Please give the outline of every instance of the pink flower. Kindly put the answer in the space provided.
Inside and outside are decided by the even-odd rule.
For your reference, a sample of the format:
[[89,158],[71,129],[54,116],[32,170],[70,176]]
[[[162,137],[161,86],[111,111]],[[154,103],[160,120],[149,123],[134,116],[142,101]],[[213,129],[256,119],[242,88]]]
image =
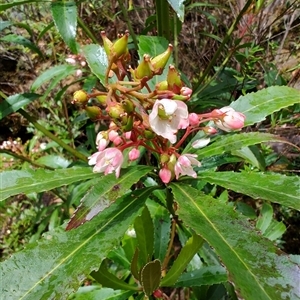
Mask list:
[[224,107],[216,111],[220,112],[219,120],[215,121],[216,126],[221,129],[228,132],[234,130],[238,130],[244,127],[245,117],[246,119],[245,115],[239,112],[236,112],[233,108],[229,107]]
[[196,172],[193,170],[193,166],[201,167],[201,163],[196,159],[197,155],[195,154],[184,154],[179,157],[175,165],[174,171],[175,173],[176,179],[178,179],[180,175],[187,175],[196,178],[197,176]]
[[102,151],[106,148],[109,143],[108,136],[107,137],[107,133],[106,131],[102,131],[98,133],[96,137],[96,144],[98,147],[98,151]]
[[133,161],[139,158],[140,154],[140,151],[138,149],[134,148],[131,150],[130,149],[128,156],[129,156],[129,160],[132,161]]
[[159,174],[160,179],[161,177],[162,182],[166,184],[170,182],[172,176],[172,172],[166,167],[162,167],[164,168],[160,169]]
[[119,135],[117,131],[113,130],[111,130],[108,135],[109,140],[113,142],[115,146],[117,146],[122,142],[122,138]]
[[173,145],[177,139],[176,134],[179,129],[185,129],[189,124],[188,113],[188,109],[186,104],[181,101],[166,99],[156,100],[151,113],[149,115],[149,122],[152,129],[155,133],[169,140]]
[[115,148],[106,148],[105,150],[94,153],[93,155],[89,157],[89,165],[95,165],[93,169],[93,172],[97,172],[102,173],[103,171],[105,175],[115,172],[117,178],[119,177],[120,173],[121,166],[124,160],[122,152],[119,149]]

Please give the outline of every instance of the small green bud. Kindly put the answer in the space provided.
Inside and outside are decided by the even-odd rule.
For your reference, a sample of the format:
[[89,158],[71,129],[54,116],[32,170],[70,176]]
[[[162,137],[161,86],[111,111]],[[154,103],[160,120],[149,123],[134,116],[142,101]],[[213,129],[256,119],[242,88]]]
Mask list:
[[161,74],[168,61],[169,57],[170,58],[173,48],[173,47],[170,43],[166,51],[159,55],[151,59],[151,64],[156,75],[157,74]]
[[170,90],[177,94],[180,94],[180,91],[183,86],[183,84],[181,80],[180,75],[173,65],[170,65],[169,68],[167,76],[167,80],[169,89]]
[[116,58],[118,58],[127,52],[127,48],[129,33],[127,30],[124,35],[115,42],[112,46],[111,50],[113,55],[116,55]]
[[89,99],[88,100],[88,95],[85,91],[81,90],[77,90],[79,91],[74,92],[73,97],[73,102],[76,103],[86,104],[87,103]]
[[120,119],[120,118],[125,112],[121,104],[116,104],[112,106],[111,105],[108,112],[109,116],[115,119]]
[[111,49],[113,45],[112,41],[107,38],[105,31],[101,31],[101,33],[100,34],[103,41],[103,46],[106,53],[108,57],[109,57],[111,50]]
[[107,95],[98,95],[100,96],[96,96],[96,98],[100,103],[104,105],[105,103],[106,105]]
[[162,155],[161,153],[160,160],[161,164],[163,164],[169,162],[170,156],[168,154],[164,153]]
[[156,135],[153,131],[148,130],[144,130],[144,134],[145,138],[151,140],[149,139],[153,139]]
[[101,118],[102,114],[102,112],[100,108],[96,106],[87,106],[86,105],[85,110],[88,116],[91,120],[97,120]]
[[133,120],[133,115],[131,115],[127,118],[127,122],[126,124],[122,126],[123,131],[126,132],[131,131],[133,127],[133,122],[134,118]]
[[121,104],[123,108],[126,113],[132,113],[134,110],[134,104],[128,99],[126,99],[122,101]]
[[176,154],[172,154],[170,157],[170,158],[167,164],[169,170],[174,170],[175,165],[177,161],[177,159],[175,155]]
[[150,63],[150,55],[146,54],[144,54],[143,59],[137,67],[134,72],[134,75],[136,79],[141,79],[145,77],[149,78],[150,80],[153,76],[152,67]]
[[168,89],[168,84],[167,80],[163,80],[165,81],[162,81],[156,84],[156,86],[155,86],[157,91],[164,91]]

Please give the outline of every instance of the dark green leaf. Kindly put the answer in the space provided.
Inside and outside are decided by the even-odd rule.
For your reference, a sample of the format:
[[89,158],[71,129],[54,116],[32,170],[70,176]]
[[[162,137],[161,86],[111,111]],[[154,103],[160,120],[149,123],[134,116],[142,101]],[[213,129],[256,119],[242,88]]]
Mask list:
[[130,168],[126,169],[120,178],[116,179],[114,174],[110,174],[106,176],[102,176],[98,182],[89,190],[81,200],[81,204],[78,207],[68,224],[66,229],[69,230],[77,227],[86,222],[90,220],[109,206],[118,198],[128,192],[131,186],[139,180],[143,176],[147,174],[153,168],[144,166],[140,166],[137,168]]
[[124,290],[132,290],[136,291],[139,290],[137,286],[132,286],[121,280],[107,270],[106,263],[107,262],[103,261],[98,271],[92,271],[91,276],[99,282],[102,286],[111,288],[115,290],[119,289]]
[[172,183],[171,187],[178,205],[177,213],[182,221],[205,239],[215,250],[228,270],[229,274],[230,280],[234,282],[235,288],[241,297],[248,300],[267,299],[300,299],[299,288],[297,281],[300,275],[299,267],[269,241],[257,233],[248,222],[247,218],[237,213],[229,206],[184,184],[176,184]]
[[59,1],[51,1],[51,9],[54,22],[58,30],[64,41],[68,46],[73,53],[77,54],[77,47],[75,37],[76,39],[77,16],[77,7],[75,1],[63,1],[57,0]]
[[148,209],[145,205],[144,211],[143,209],[142,215],[137,217],[134,223],[134,228],[135,230],[138,243],[139,253],[139,257],[141,261],[141,264],[144,265],[149,261],[151,260],[153,252],[154,238],[154,232],[153,223]]
[[131,272],[135,279],[139,281],[140,279],[140,275],[138,266],[139,250],[137,247],[136,249],[133,256],[131,263],[131,267],[130,268]]
[[39,48],[33,43],[29,40],[21,36],[14,34],[10,34],[8,35],[7,35],[2,38],[0,38],[0,40],[4,41],[18,44],[26,47],[35,52],[40,56],[43,57],[43,55]]
[[133,192],[120,198],[108,208],[89,222],[71,231],[49,232],[43,240],[38,243],[29,245],[25,250],[14,255],[6,261],[1,263],[0,268],[2,276],[1,289],[1,294],[4,299],[17,300],[24,299],[37,299],[41,300],[56,299],[65,299],[69,293],[78,288],[82,280],[91,272],[98,269],[101,262],[112,248],[118,246],[122,237],[129,226],[140,212],[153,189],[154,188],[141,189]]
[[1,191],[0,196],[0,200],[4,200],[10,196],[16,195],[22,193],[26,194],[31,193],[37,193],[48,190],[75,182],[92,178],[96,177],[101,175],[93,173],[91,167],[74,167],[67,169],[61,169],[53,171],[40,169],[36,170],[19,170],[7,171],[0,173]]
[[228,281],[227,276],[226,270],[224,267],[220,266],[209,266],[207,267],[202,267],[201,269],[185,273],[182,274],[179,278],[175,285],[177,287],[188,287],[205,285],[209,285],[221,283]]
[[255,199],[259,198],[267,200],[299,210],[300,210],[299,191],[299,178],[294,176],[287,176],[279,174],[266,173],[244,172],[240,173],[236,172],[202,172],[204,173],[199,173],[202,179],[212,184],[216,184],[239,193],[243,193],[248,195]]
[[188,264],[197,252],[202,245],[203,243],[203,239],[195,233],[187,242],[183,248],[181,250],[177,258],[171,268],[163,279],[161,283],[162,286],[171,286],[175,284],[179,277],[185,269]]
[[150,262],[145,265],[141,272],[141,283],[144,291],[147,296],[150,297],[155,290],[159,287],[161,275],[161,264],[159,260],[155,260]]
[[4,100],[0,103],[0,119],[1,119],[10,114],[17,111],[18,110],[29,103],[39,98],[41,96],[40,95],[32,93],[25,93],[23,94],[19,94],[13,95]]
[[242,96],[236,101],[229,105],[237,111],[241,112],[246,115],[246,119],[245,124],[246,126],[254,124],[265,120],[265,117],[281,109],[292,105],[299,102],[300,96],[300,91],[296,89],[285,86],[272,86],[254,93],[250,93],[244,96]]

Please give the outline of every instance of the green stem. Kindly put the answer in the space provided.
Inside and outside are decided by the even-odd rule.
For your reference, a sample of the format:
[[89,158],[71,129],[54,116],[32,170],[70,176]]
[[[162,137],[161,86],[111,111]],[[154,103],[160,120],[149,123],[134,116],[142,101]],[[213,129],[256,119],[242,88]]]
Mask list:
[[[231,26],[228,30],[221,44],[211,60],[209,64],[205,70],[198,83],[194,89],[195,90],[195,94],[200,92],[200,87],[200,86],[215,64],[221,53],[231,37],[239,22],[247,10],[250,6],[252,4],[253,0],[248,0],[247,2]],[[201,88],[202,91],[204,89],[202,88]]]
[[78,24],[83,30],[88,37],[94,42],[92,43],[99,44],[99,41],[97,39],[94,35],[84,23],[80,17],[78,16],[77,18]]
[[156,0],[155,3],[156,10],[156,14],[157,28],[158,36],[162,36],[166,38],[169,42],[170,40],[170,32],[169,5],[167,1],[168,0]]
[[79,152],[74,149],[65,143],[57,137],[36,121],[36,119],[30,115],[25,111],[23,109],[19,109],[18,112],[30,122],[33,124],[36,129],[40,130],[43,134],[51,139],[67,151],[79,159],[85,162],[87,161],[87,160],[86,156]]
[[130,18],[129,18],[127,10],[123,4],[123,2],[122,0],[118,0],[118,3],[120,7],[125,20],[128,27],[128,29],[132,38],[135,48],[136,49],[138,49],[138,42],[134,31],[132,27]]

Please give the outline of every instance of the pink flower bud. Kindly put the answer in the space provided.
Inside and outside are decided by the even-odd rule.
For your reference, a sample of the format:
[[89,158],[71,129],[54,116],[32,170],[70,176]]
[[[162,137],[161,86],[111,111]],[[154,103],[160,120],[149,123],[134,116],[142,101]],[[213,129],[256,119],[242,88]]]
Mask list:
[[140,154],[140,151],[138,149],[134,148],[131,150],[130,151],[128,155],[129,155],[129,160],[132,161],[133,161],[139,158]]
[[216,126],[221,129],[225,131],[239,130],[240,129],[244,127],[245,117],[246,119],[245,115],[239,112],[236,112],[233,108],[229,107],[224,107],[219,110],[223,113],[220,117],[218,121],[215,121]]
[[203,128],[203,131],[207,134],[213,134],[217,133],[217,131],[214,127],[208,126],[207,126]]
[[192,143],[192,147],[195,149],[199,149],[204,147],[209,144],[210,140],[210,138],[204,138],[196,140]]
[[180,93],[181,95],[185,96],[190,97],[193,91],[189,87],[185,87],[185,86],[181,88]]
[[65,59],[66,62],[72,65],[76,65],[76,60],[74,58],[70,57],[69,57]]
[[98,147],[98,151],[102,151],[106,148],[109,143],[109,142],[108,138],[107,133],[106,131],[102,131],[97,134],[96,140],[96,144]]
[[171,171],[168,168],[164,167],[159,171],[159,177],[161,178],[162,182],[166,184],[170,182],[172,175]]
[[197,114],[195,113],[190,113],[188,118],[189,118],[190,125],[194,126],[195,124],[195,126],[199,125],[199,118]]

